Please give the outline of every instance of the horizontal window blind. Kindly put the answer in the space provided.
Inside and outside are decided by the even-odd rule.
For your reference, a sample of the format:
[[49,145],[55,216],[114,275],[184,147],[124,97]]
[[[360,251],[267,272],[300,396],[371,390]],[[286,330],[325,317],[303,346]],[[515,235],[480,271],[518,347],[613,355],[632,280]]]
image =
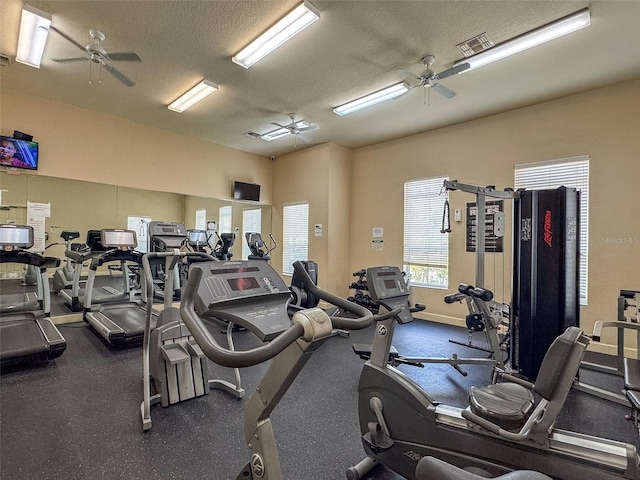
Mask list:
[[580,304],[587,305],[588,279],[588,247],[589,193],[589,156],[583,156],[570,158],[551,161],[517,165],[515,167],[515,180],[514,185],[516,189],[523,188],[530,190],[557,188],[561,186],[575,188],[580,191],[580,246],[579,274]]
[[261,233],[261,209],[247,209],[243,211],[243,228],[242,239],[239,240],[242,242],[242,259],[247,259],[250,253],[250,250],[246,241],[246,233],[251,232]]
[[408,181],[404,183],[404,251],[403,255],[405,268],[409,270],[411,281],[414,285],[432,286],[446,288],[448,284],[448,236],[441,233],[442,219],[444,204],[446,197],[441,194],[443,184],[447,177],[434,178]]
[[298,260],[308,260],[308,202],[299,204],[285,205],[283,209],[283,262],[282,269],[283,273],[293,275],[293,263]]
[[218,233],[231,233],[232,229],[232,206],[224,206],[219,208]]

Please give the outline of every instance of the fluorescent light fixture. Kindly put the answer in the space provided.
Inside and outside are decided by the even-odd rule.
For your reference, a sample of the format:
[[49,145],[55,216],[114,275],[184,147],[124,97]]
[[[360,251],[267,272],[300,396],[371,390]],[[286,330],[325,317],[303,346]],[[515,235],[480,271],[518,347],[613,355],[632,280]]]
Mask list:
[[50,15],[35,8],[25,4],[22,11],[16,61],[39,69],[52,19]]
[[305,0],[275,24],[238,53],[232,57],[232,61],[246,68],[248,68],[308,26],[320,18],[320,14],[315,7]]
[[181,113],[206,97],[218,89],[218,85],[207,80],[203,80],[198,84],[173,102],[168,107],[169,109],[176,112]]
[[471,67],[461,72],[463,73],[515,54],[578,30],[590,25],[590,13],[588,7],[575,13],[519,36],[472,56],[456,62],[454,66],[464,63],[469,63]]
[[406,82],[402,82],[365,96],[335,108],[332,110],[337,114],[343,116],[354,112],[399,96],[403,94],[409,90],[409,86]]
[[[292,132],[287,128],[281,127],[277,129],[266,133],[261,135],[262,140],[271,141],[277,139],[290,134]],[[317,127],[313,128],[315,126],[309,122],[304,120],[296,122],[295,126],[298,130],[303,131],[308,130],[317,129]]]

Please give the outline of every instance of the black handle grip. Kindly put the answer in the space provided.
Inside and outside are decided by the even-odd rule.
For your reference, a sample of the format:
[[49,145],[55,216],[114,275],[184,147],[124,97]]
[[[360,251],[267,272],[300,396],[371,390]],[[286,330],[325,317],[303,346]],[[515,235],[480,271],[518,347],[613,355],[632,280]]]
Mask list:
[[352,314],[357,315],[358,318],[330,317],[334,327],[347,330],[356,330],[365,328],[371,324],[373,319],[373,315],[368,309],[342,298],[321,289],[312,281],[303,265],[297,260],[293,265],[294,270],[300,277],[305,288],[313,295]]
[[475,297],[479,299],[487,302],[492,300],[493,298],[493,292],[487,289],[482,288],[480,287],[476,287],[470,291],[470,294]]
[[444,297],[444,301],[446,304],[450,304],[461,301],[465,299],[466,295],[459,293],[451,293],[453,294],[449,294]]

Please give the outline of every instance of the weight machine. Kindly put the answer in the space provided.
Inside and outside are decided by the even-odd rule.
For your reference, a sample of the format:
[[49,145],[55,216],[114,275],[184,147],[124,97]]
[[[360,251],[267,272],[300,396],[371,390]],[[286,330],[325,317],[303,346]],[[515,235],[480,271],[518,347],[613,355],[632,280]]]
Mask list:
[[[487,232],[487,225],[491,226],[489,232],[500,239],[505,233],[505,212],[497,212],[492,214],[489,220],[485,214],[487,198],[504,199],[516,199],[520,194],[512,189],[496,190],[494,186],[482,187],[460,183],[456,180],[451,181],[446,180],[443,185],[443,190],[447,192],[457,190],[474,194],[476,199],[476,216],[475,225],[471,225],[471,230],[475,232],[475,285],[461,284],[457,293],[446,295],[444,299],[445,303],[450,304],[466,300],[469,313],[466,317],[466,321],[469,338],[467,343],[458,342],[450,340],[450,342],[474,349],[487,352],[489,356],[489,361],[478,362],[482,359],[468,359],[468,362],[458,359],[456,364],[451,363],[457,371],[466,376],[466,373],[457,365],[463,363],[489,363],[504,369],[504,359],[503,350],[509,341],[508,335],[503,334],[500,330],[504,327],[504,318],[509,316],[509,306],[495,301],[492,291],[484,288],[485,284],[485,256]],[[445,203],[441,233],[451,233],[448,198]],[[480,347],[472,343],[472,336],[473,332],[485,332],[487,348]]]

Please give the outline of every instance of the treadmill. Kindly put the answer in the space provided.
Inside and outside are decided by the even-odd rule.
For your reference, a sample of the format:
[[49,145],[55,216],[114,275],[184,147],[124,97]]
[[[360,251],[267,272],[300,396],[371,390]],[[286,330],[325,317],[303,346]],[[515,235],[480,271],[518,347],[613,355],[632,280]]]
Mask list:
[[66,341],[50,319],[50,300],[49,283],[46,272],[47,268],[57,268],[60,264],[60,260],[53,257],[46,257],[26,250],[33,246],[33,228],[30,226],[2,224],[0,228],[0,263],[17,263],[35,267],[39,273],[39,282],[42,286],[42,300],[35,310],[16,312],[0,312],[0,366],[37,361],[44,361],[56,358],[62,354],[66,348]]
[[[94,303],[92,297],[97,269],[112,262],[134,263],[141,269],[143,253],[136,251],[137,242],[135,231],[119,229],[102,229],[101,234],[101,241],[106,251],[100,255],[94,257],[91,262],[84,299],[84,320],[88,323],[110,344],[117,347],[141,344],[144,336],[145,315],[145,305],[140,299],[136,299],[132,296],[127,296],[127,299],[118,303]],[[122,273],[127,279],[126,291],[130,292],[126,267]],[[155,328],[157,313],[153,315],[151,329]]]
[[[84,263],[90,261],[95,257],[101,255],[106,251],[101,242],[101,230],[89,230],[87,233],[86,242],[83,248],[73,249],[69,249],[65,251],[65,256],[73,261],[73,277],[70,289],[63,289],[58,293],[66,305],[74,312],[81,312],[83,308],[85,289],[81,288],[82,280],[82,270]],[[129,295],[128,284],[128,278],[124,275],[123,280],[122,290],[119,291],[109,286],[103,286],[92,293],[92,302],[95,304],[109,302],[120,302],[128,300]],[[122,272],[127,270],[121,265]]]

